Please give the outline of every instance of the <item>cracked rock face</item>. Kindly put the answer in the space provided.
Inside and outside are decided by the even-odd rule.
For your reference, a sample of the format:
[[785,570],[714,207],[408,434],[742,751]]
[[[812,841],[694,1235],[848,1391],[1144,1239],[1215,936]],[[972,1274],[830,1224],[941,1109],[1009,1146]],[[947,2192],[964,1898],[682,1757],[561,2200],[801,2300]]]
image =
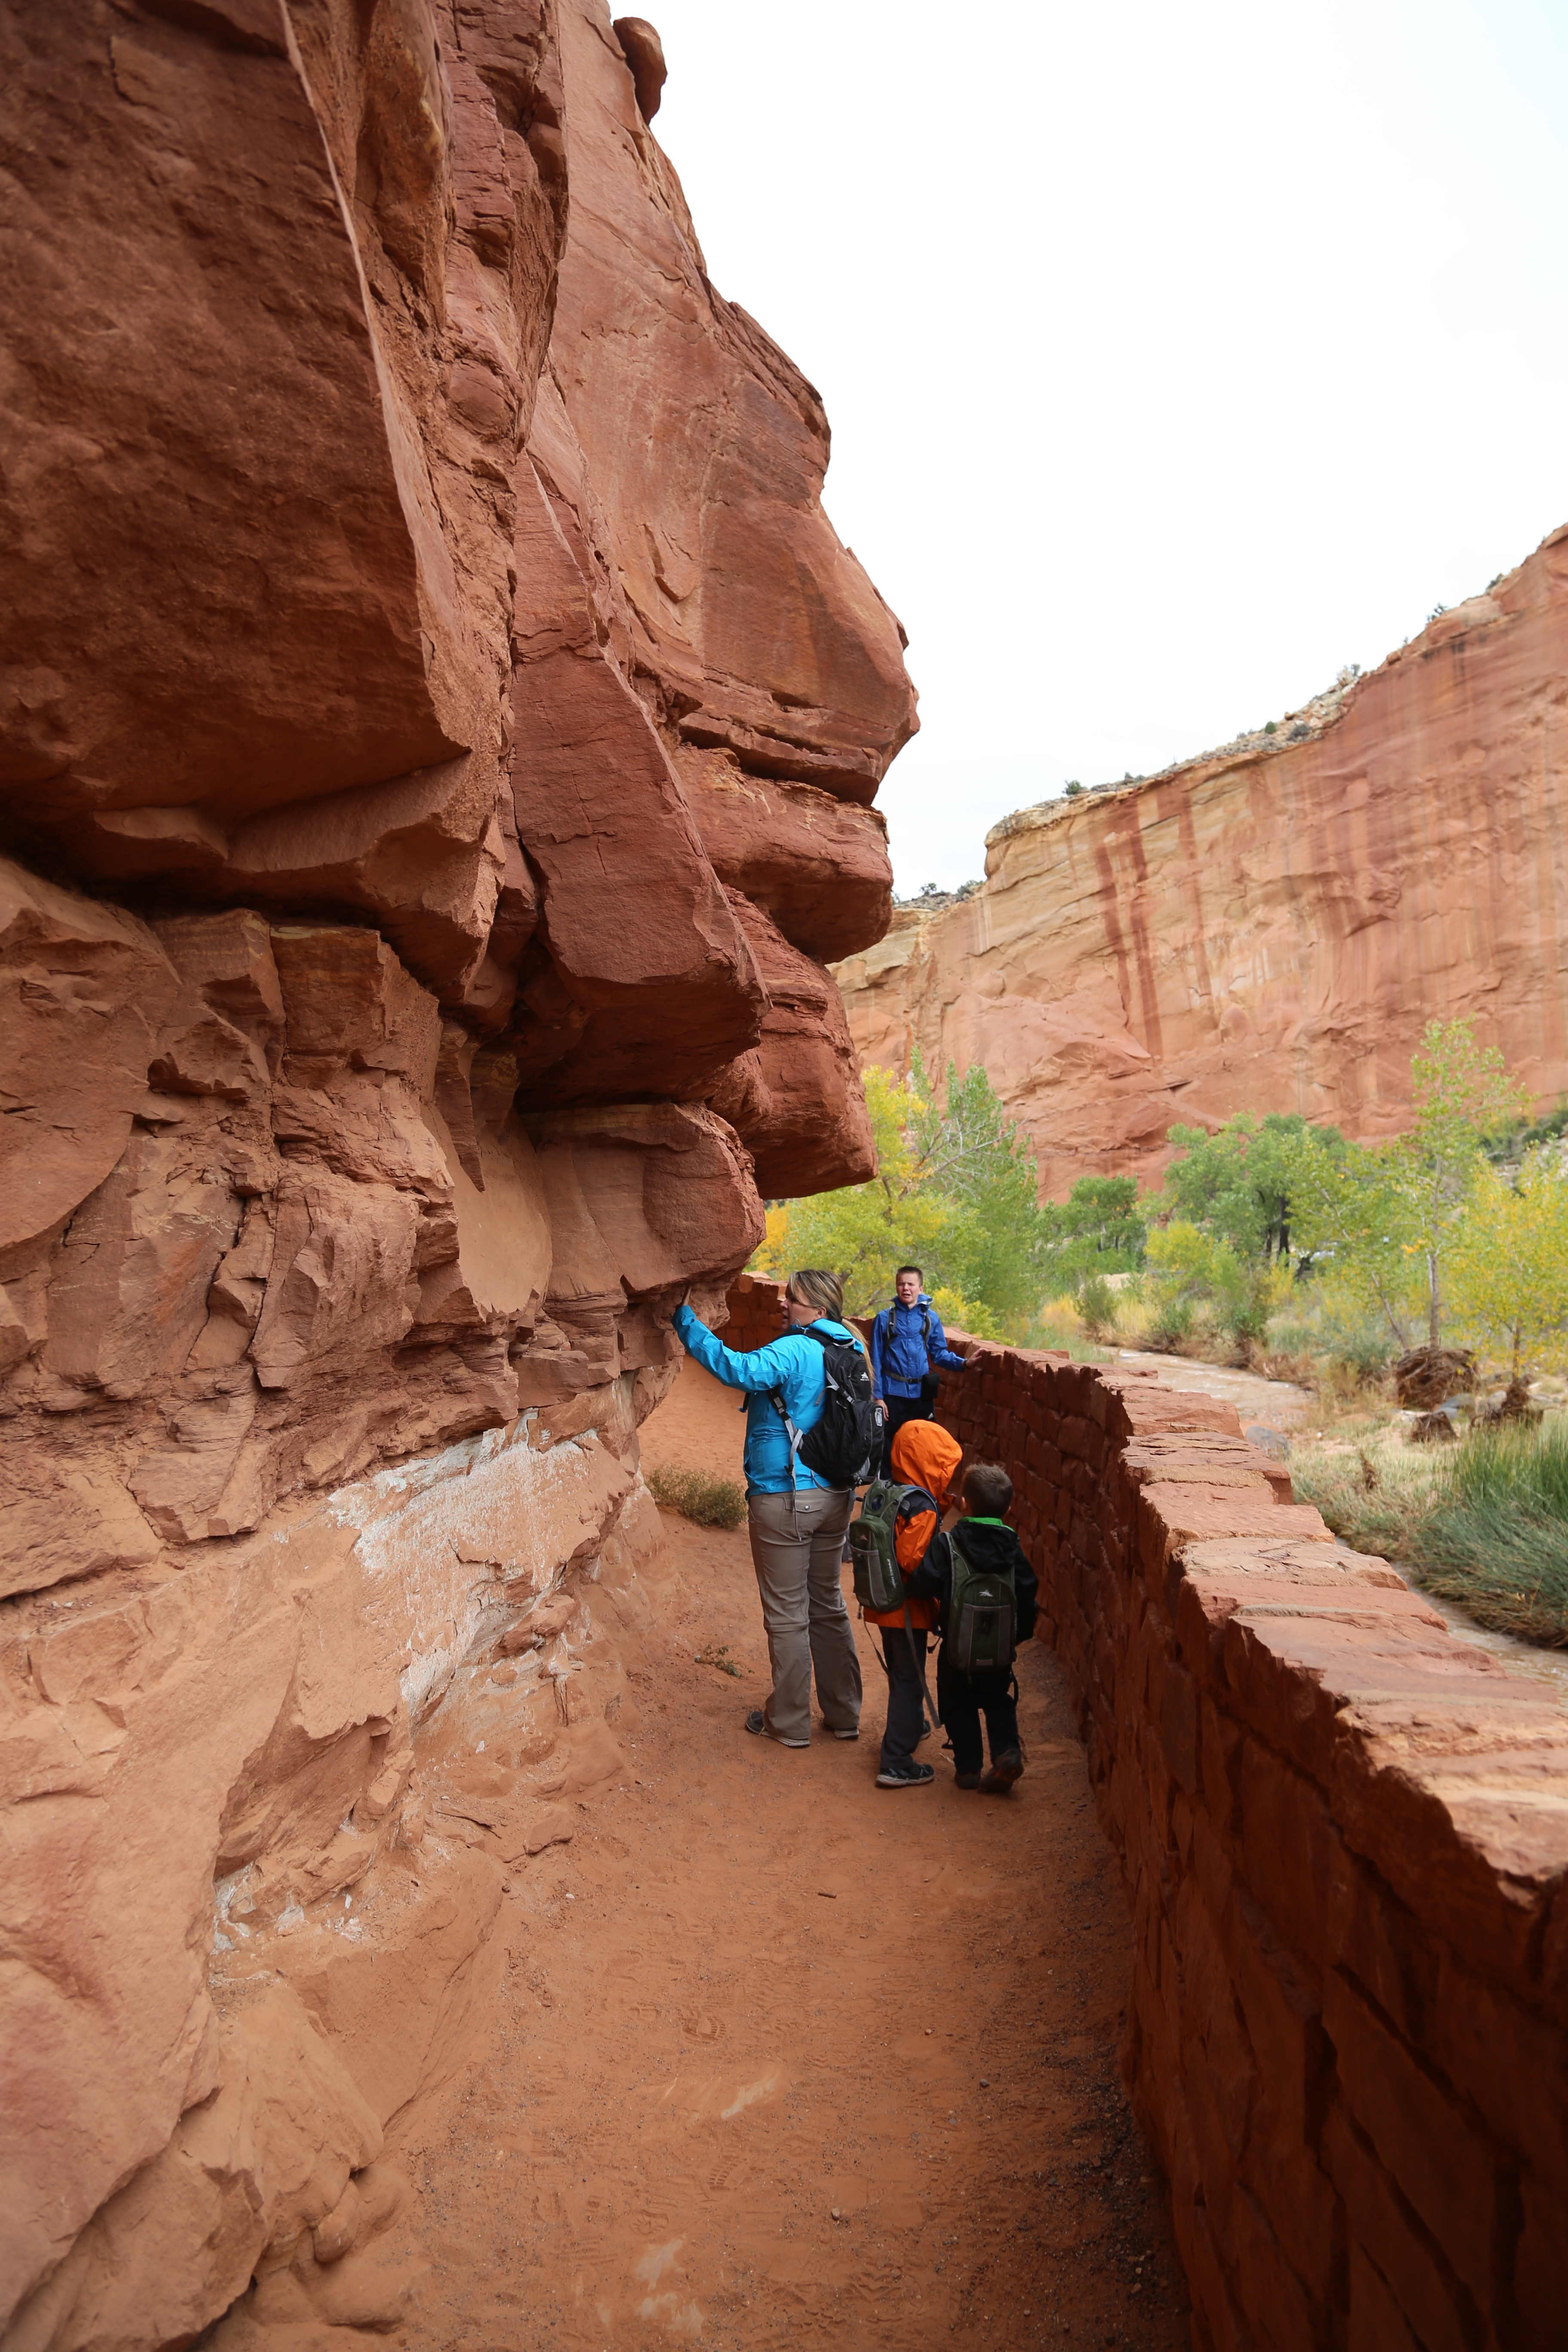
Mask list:
[[[0,2185],[0,2322],[28,2345],[186,2342],[310,2231],[341,2282],[398,2204],[374,2179],[383,2096],[354,2075],[321,2005],[214,2012],[205,1972],[215,1876],[262,1935],[374,1877],[418,1791],[420,1743],[473,1658],[572,1575],[636,1580],[658,1549],[635,1433],[674,1375],[667,1312],[686,1290],[712,1314],[762,1233],[761,1200],[868,1173],[870,1139],[831,959],[874,944],[891,911],[879,781],[916,723],[900,628],[821,509],[829,436],[818,395],[752,319],[710,288],[678,178],[649,131],[666,68],[654,26],[576,0],[70,0],[0,26],[10,335],[0,475],[0,1801],[17,1958],[2,2007],[13,2177]],[[610,1740],[579,1684],[533,1742]],[[495,1902],[472,1895],[472,1955]]]

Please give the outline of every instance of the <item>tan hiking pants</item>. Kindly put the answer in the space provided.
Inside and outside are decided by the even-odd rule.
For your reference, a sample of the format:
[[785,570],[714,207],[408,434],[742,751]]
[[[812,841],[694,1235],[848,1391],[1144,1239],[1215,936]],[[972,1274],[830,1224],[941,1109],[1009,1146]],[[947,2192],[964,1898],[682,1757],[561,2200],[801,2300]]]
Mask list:
[[772,1667],[773,1689],[764,1711],[770,1733],[782,1741],[805,1744],[810,1737],[810,1702],[813,1671],[825,1721],[832,1731],[858,1729],[861,1701],[861,1675],[854,1633],[843,1594],[841,1551],[854,1497],[850,1492],[801,1486],[795,1495],[752,1493],[749,1498],[749,1532]]

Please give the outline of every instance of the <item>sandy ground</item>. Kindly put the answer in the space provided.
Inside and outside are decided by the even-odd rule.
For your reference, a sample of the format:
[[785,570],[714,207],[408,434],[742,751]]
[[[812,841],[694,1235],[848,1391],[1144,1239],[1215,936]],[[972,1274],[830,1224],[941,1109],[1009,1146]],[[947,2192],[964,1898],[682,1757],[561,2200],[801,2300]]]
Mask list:
[[[939,1733],[921,1751],[939,1767],[934,1788],[886,1793],[873,1784],[886,1686],[862,1630],[867,1727],[858,1745],[818,1732],[808,1751],[784,1751],[744,1734],[742,1717],[766,1695],[765,1654],[745,1532],[704,1531],[668,1519],[675,1577],[660,1619],[644,1632],[616,1732],[626,1759],[623,1780],[577,1810],[574,1839],[511,1870],[502,1921],[510,1961],[482,2044],[437,2103],[422,2102],[392,2147],[418,2188],[412,2228],[433,2275],[402,2341],[425,2352],[449,2347],[868,2346],[1184,2346],[1188,2310],[1153,2167],[1120,2086],[1117,2056],[1129,1978],[1130,1925],[1116,1865],[1097,1827],[1057,1667],[1032,1644],[1018,1664],[1028,1771],[1009,1799],[957,1791]],[[645,1432],[645,1456],[738,1473],[742,1429],[732,1395],[691,1366]],[[696,1658],[727,1650],[738,1678]]]

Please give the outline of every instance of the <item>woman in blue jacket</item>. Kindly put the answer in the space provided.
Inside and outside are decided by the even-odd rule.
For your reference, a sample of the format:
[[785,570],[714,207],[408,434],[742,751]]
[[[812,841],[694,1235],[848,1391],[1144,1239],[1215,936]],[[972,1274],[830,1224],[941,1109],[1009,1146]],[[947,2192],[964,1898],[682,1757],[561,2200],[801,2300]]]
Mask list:
[[805,1332],[813,1326],[837,1341],[861,1344],[841,1318],[843,1286],[829,1271],[803,1268],[786,1285],[784,1336],[747,1354],[730,1350],[684,1302],[672,1318],[675,1331],[695,1360],[722,1382],[748,1393],[744,1456],[750,1537],[772,1666],[773,1689],[766,1706],[747,1715],[746,1729],[795,1748],[809,1745],[812,1671],[826,1727],[839,1739],[857,1739],[862,1694],[860,1666],[841,1583],[841,1556],[854,1491],[832,1489],[796,1456],[792,1468],[789,1437],[770,1391],[780,1390],[795,1429],[804,1435],[820,1420],[826,1391],[822,1349]]

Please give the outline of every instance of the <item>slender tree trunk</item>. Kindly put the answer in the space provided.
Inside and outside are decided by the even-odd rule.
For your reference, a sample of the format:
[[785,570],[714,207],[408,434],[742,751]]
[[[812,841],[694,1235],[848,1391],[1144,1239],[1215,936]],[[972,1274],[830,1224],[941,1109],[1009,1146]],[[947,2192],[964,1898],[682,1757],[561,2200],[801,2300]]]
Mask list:
[[1427,1251],[1429,1287],[1429,1343],[1436,1349],[1439,1341],[1440,1300],[1437,1259],[1435,1252]]

